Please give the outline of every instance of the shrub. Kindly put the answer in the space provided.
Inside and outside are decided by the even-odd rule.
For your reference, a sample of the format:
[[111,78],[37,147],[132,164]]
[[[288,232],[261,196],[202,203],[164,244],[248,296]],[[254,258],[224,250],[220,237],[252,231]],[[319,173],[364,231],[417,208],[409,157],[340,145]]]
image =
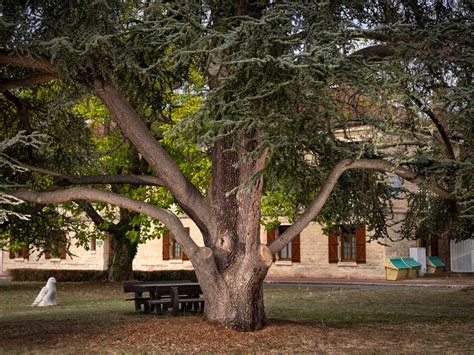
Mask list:
[[[92,281],[107,280],[107,271],[99,270],[65,270],[31,269],[11,269],[9,272],[13,281],[46,281],[50,277],[55,277],[58,282],[71,282]],[[159,271],[134,271],[132,279],[140,281],[158,281],[181,280],[189,280],[196,283],[197,279],[194,270],[161,270]]]
[[107,279],[107,272],[100,270],[65,270],[31,269],[10,269],[9,272],[14,281],[46,281],[50,277],[55,277],[58,282],[65,282],[94,281]]

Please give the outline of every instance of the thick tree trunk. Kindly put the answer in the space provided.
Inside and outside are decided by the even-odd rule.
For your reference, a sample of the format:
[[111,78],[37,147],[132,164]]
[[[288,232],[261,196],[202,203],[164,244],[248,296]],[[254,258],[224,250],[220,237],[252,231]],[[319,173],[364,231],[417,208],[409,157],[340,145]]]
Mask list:
[[269,268],[270,263],[264,261],[259,253],[252,253],[233,265],[227,272],[221,273],[215,268],[204,265],[200,265],[195,268],[197,276],[206,298],[205,315],[208,321],[227,327],[241,331],[252,331],[262,329],[265,325],[267,320],[264,308],[263,291],[263,281]]
[[[210,201],[212,225],[208,239],[204,241],[209,251],[209,258],[202,263],[198,261],[193,263],[200,283],[206,298],[205,315],[210,322],[242,331],[251,331],[261,329],[266,323],[262,289],[263,281],[271,264],[272,257],[266,246],[260,245],[260,203],[263,183],[260,179],[248,187],[249,179],[258,171],[260,161],[246,159],[248,152],[255,148],[255,140],[239,137],[226,137],[216,142],[212,151],[213,175],[208,197]],[[240,144],[236,147],[234,139],[239,139]]]
[[132,242],[122,234],[116,233],[112,235],[112,248],[109,259],[108,268],[108,281],[125,281],[130,279],[133,271],[132,264],[137,251],[137,244]]
[[208,321],[241,331],[253,331],[262,329],[266,324],[267,320],[264,308],[263,292],[262,285],[263,280],[256,280],[252,284],[242,285],[244,289],[236,287],[228,287],[211,294],[206,298],[205,315]]

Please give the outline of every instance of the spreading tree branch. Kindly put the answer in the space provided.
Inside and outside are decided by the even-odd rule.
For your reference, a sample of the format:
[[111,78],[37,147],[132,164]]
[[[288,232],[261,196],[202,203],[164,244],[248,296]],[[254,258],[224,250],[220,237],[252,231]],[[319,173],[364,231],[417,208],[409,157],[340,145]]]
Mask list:
[[31,69],[38,70],[44,73],[47,73],[56,77],[57,76],[57,72],[55,68],[51,63],[46,60],[42,59],[37,59],[29,57],[12,56],[4,52],[0,52],[0,65],[18,67],[27,68]]
[[210,210],[209,202],[204,198],[193,184],[185,177],[172,158],[154,137],[128,101],[121,92],[110,83],[95,79],[94,84],[95,93],[103,102],[109,110],[125,136],[130,140],[135,147],[155,171],[165,186],[176,199],[181,207],[185,212],[197,225],[204,234],[208,233]]
[[63,176],[61,180],[56,180],[54,184],[57,186],[83,185],[102,184],[128,184],[133,185],[156,186],[164,186],[163,181],[159,178],[154,176],[146,175],[91,175],[87,176]]
[[16,78],[5,80],[0,81],[0,93],[7,92],[5,91],[19,88],[30,87],[35,85],[42,84],[48,82],[57,78],[57,76],[49,73],[37,73],[39,74],[31,75],[26,77],[20,78]]
[[419,36],[409,35],[404,35],[386,34],[371,30],[365,31],[356,31],[350,34],[350,38],[355,39],[363,39],[372,40],[389,43],[404,42],[416,42],[423,38]]
[[54,182],[54,185],[63,187],[73,185],[78,185],[123,184],[153,186],[164,186],[163,181],[158,177],[147,175],[90,175],[84,176],[68,175],[42,168],[29,165],[13,160],[16,165],[31,171],[51,176],[57,178]]
[[[270,252],[274,255],[282,249],[286,245],[293,240],[295,236],[301,232],[319,213],[336,185],[339,178],[346,170],[355,169],[360,169],[373,170],[392,173],[397,175],[412,183],[419,184],[425,180],[417,175],[410,170],[382,160],[360,159],[362,160],[343,160],[336,164],[329,174],[324,184],[315,199],[307,210],[299,217],[297,221],[275,240],[269,247]],[[430,190],[443,198],[449,200],[456,200],[455,196],[438,186],[434,186]]]
[[187,255],[192,258],[199,252],[199,248],[196,244],[186,233],[183,224],[177,216],[166,210],[145,202],[139,201],[114,193],[102,190],[78,187],[64,190],[47,192],[36,192],[25,190],[20,190],[9,192],[10,195],[25,201],[41,204],[48,204],[61,203],[69,201],[83,200],[93,202],[102,202],[112,204],[135,212],[142,213],[163,223],[173,234],[182,247]]
[[375,45],[363,48],[351,54],[350,57],[361,57],[365,59],[378,59],[387,57],[391,56],[395,53],[392,46],[391,45],[383,44],[379,44]]
[[454,150],[446,130],[444,126],[432,110],[423,105],[422,101],[415,96],[411,96],[412,99],[420,109],[424,113],[428,116],[435,125],[439,132],[442,140],[444,144],[446,153],[452,160],[456,160],[456,158]]
[[94,223],[99,230],[104,232],[105,231],[109,231],[110,228],[106,227],[105,226],[105,221],[95,209],[90,202],[82,200],[75,200],[74,202],[83,210]]

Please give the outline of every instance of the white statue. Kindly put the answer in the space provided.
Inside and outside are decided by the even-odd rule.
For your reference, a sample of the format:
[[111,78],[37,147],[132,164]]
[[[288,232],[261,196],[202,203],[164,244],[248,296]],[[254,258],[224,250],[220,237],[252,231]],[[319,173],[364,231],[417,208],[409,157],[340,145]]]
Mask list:
[[46,286],[42,288],[35,300],[33,302],[31,306],[33,307],[37,307],[52,306],[57,304],[56,301],[56,280],[54,277],[50,277],[47,282]]

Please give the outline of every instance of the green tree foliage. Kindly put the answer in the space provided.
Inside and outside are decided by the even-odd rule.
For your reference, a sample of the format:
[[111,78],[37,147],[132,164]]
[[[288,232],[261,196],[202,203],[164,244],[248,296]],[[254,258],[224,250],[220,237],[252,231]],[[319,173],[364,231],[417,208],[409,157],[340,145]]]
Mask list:
[[[183,152],[205,153],[217,138],[238,131],[258,130],[260,143],[253,155],[270,148],[270,163],[266,173],[267,200],[263,211],[272,221],[282,213],[292,219],[313,199],[331,167],[342,158],[383,157],[385,141],[375,139],[364,142],[343,142],[333,133],[355,125],[372,125],[385,134],[397,134],[399,145],[389,153],[397,157],[397,164],[411,167],[434,183],[440,183],[461,200],[451,213],[464,228],[451,237],[466,237],[472,220],[472,133],[470,96],[471,68],[469,38],[470,6],[462,1],[445,4],[438,3],[355,2],[351,4],[283,1],[268,5],[256,1],[248,18],[229,15],[235,10],[233,2],[208,3],[183,6],[172,2],[145,5],[138,2],[73,2],[66,3],[21,1],[4,4],[2,15],[4,49],[49,58],[63,78],[70,79],[72,92],[77,92],[77,79],[85,84],[98,75],[118,81],[146,121],[154,126],[157,137],[174,127],[169,135],[177,147],[168,146],[175,159]],[[337,223],[351,218],[368,222],[379,236],[386,235],[384,220],[389,213],[391,192],[380,183],[385,179],[378,174],[353,172],[343,177],[319,218],[325,223]],[[225,63],[226,81],[218,90],[209,92],[202,81],[195,86],[198,71],[204,76],[209,53]],[[207,108],[198,112],[174,107],[178,100],[172,90],[186,84],[189,96],[207,96]],[[181,158],[180,168],[205,190],[210,166],[197,167]],[[105,171],[117,170],[127,158],[125,149],[114,151],[116,158],[100,157],[102,163],[111,158]],[[425,219],[417,208],[412,208],[411,223],[404,228],[406,236],[414,236],[413,231]],[[80,112],[86,120],[106,115],[96,103],[84,107]],[[413,197],[431,203],[433,209],[446,208],[425,191]],[[98,149],[112,149],[110,138],[95,141]],[[28,70],[8,67],[3,69],[6,77]],[[48,151],[53,154],[63,154],[67,149],[57,146]],[[71,147],[85,141],[81,135],[74,135]],[[71,171],[66,157],[54,157],[61,160],[63,169]],[[419,142],[419,149],[403,145],[406,140]],[[439,132],[439,126],[445,131],[450,148]],[[432,224],[430,235],[436,234],[440,226]],[[85,119],[67,119],[68,124],[77,124]],[[75,127],[57,125],[58,130],[71,130]],[[167,192],[161,192],[157,200],[162,201]],[[353,181],[365,182],[354,189]],[[74,159],[88,155],[76,152]],[[314,165],[305,158],[312,154]],[[180,119],[170,120],[171,112]],[[168,194],[166,206],[173,200]],[[64,105],[56,105],[65,113]]]
[[0,224],[2,224],[9,220],[9,218],[17,218],[23,220],[27,220],[29,216],[15,211],[15,207],[22,203],[22,201],[8,194],[6,190],[19,186],[14,180],[10,178],[12,175],[24,173],[25,169],[18,165],[8,154],[8,149],[15,145],[20,145],[37,148],[43,144],[44,136],[35,132],[30,135],[26,135],[24,131],[20,131],[16,135],[9,139],[6,139],[0,142],[0,215]]

